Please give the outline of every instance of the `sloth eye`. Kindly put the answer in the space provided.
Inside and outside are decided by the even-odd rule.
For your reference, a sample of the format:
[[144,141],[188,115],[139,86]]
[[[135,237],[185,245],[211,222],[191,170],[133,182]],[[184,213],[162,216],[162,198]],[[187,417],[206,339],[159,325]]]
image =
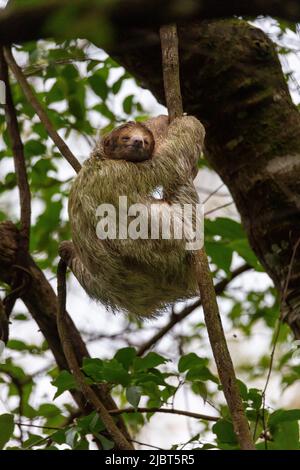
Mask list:
[[129,137],[127,136],[123,136],[122,139],[122,141],[128,141],[129,139]]

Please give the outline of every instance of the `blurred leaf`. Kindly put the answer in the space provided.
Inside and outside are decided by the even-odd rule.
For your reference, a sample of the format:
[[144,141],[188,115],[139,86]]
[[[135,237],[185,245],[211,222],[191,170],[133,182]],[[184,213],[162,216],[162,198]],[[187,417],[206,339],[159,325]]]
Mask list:
[[141,387],[136,386],[133,386],[126,388],[126,397],[129,403],[135,408],[137,408],[141,398],[142,391]]
[[13,434],[14,430],[14,416],[11,414],[6,414],[8,413],[0,415],[0,449],[3,449],[6,443],[9,441]]
[[137,371],[150,369],[156,367],[161,364],[168,362],[169,361],[160,355],[154,352],[149,352],[146,356],[142,358],[138,357],[135,360],[134,365],[134,369]]
[[77,386],[74,377],[67,371],[63,370],[57,377],[57,378],[52,381],[52,385],[56,387],[57,388],[57,392],[55,394],[54,399],[58,397],[65,391],[73,390],[77,388]]

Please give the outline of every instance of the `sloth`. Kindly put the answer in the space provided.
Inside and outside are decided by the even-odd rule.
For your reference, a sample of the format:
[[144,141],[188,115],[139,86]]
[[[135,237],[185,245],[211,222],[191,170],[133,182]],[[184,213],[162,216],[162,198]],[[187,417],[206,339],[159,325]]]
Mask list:
[[[167,116],[159,116],[142,123],[130,122],[115,129],[99,141],[72,184],[69,199],[69,215],[73,242],[61,242],[59,253],[89,296],[115,312],[120,312],[139,317],[153,317],[163,312],[176,301],[187,299],[198,294],[194,251],[187,248],[187,242],[193,238],[197,216],[195,209],[199,201],[193,182],[197,169],[197,163],[202,150],[205,132],[203,126],[196,118],[189,116],[178,117],[170,124]],[[109,217],[99,222],[99,207],[104,204],[105,208],[115,207],[113,215],[120,229],[117,236],[108,236],[104,229],[109,225]],[[183,213],[181,208],[187,204],[193,208],[192,223],[184,236],[178,237],[176,230],[182,226]],[[121,228],[128,229],[131,223],[138,229],[144,228],[144,237],[134,236],[120,236]],[[125,222],[120,219],[120,196],[126,196],[126,207],[130,207]],[[170,221],[168,238],[162,234],[161,230],[165,221]],[[131,210],[132,206],[145,209],[140,211]],[[139,217],[134,219],[137,212]]]

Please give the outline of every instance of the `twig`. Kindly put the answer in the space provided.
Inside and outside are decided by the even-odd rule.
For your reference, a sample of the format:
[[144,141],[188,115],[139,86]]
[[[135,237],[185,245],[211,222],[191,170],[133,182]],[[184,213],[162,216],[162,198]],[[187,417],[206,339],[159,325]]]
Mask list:
[[[211,192],[210,191],[208,195],[202,203],[203,205],[207,203],[209,199],[217,193],[218,193],[220,189],[224,186],[224,183],[223,183],[216,188],[216,189]],[[203,192],[203,187],[202,190]]]
[[[204,247],[195,254],[195,265],[205,320],[210,342],[225,396],[232,418],[234,429],[241,449],[255,449],[251,435],[248,422],[245,415],[242,399],[241,399],[233,365],[227,345],[220,316],[212,278],[207,257]],[[162,48],[163,75],[165,87],[166,100],[171,121],[176,117],[181,116],[183,111],[179,77],[178,41],[177,36],[176,25],[169,25],[161,28],[160,32]]]
[[118,449],[123,450],[133,450],[133,446],[124,436],[109,413],[100,400],[94,391],[86,382],[84,374],[81,372],[73,347],[71,339],[69,336],[68,329],[65,319],[66,311],[66,271],[67,267],[64,261],[60,260],[58,265],[57,274],[57,287],[58,295],[57,318],[57,323],[59,335],[65,356],[71,371],[80,389],[88,402],[92,405],[99,415],[107,430]]
[[166,450],[168,449],[164,449],[160,447],[156,446],[141,442],[142,441],[136,441],[138,440],[131,439],[131,442],[141,445],[151,448],[158,450]]
[[[140,347],[138,351],[138,355],[141,356],[168,333],[175,325],[182,321],[188,316],[197,308],[201,305],[201,299],[198,299],[190,305],[186,306],[180,313],[171,315],[170,319],[167,324],[163,327],[148,340],[143,344]],[[224,279],[217,283],[215,287],[215,291],[216,295],[222,294],[226,288],[230,283],[233,280],[241,274],[253,268],[249,264],[244,264],[232,272],[230,277]]]
[[220,206],[214,208],[204,213],[205,217],[206,216],[215,212],[219,210],[227,207],[235,203],[232,201],[229,202],[224,204]]
[[133,413],[137,412],[142,413],[161,413],[181,415],[196,419],[216,422],[221,418],[208,415],[202,414],[181,410],[171,408],[167,408],[149,407],[151,408],[143,407],[139,407],[135,408],[130,407],[126,408],[114,410],[108,412],[112,415],[118,415],[124,413]]
[[[266,394],[267,390],[270,380],[273,368],[274,360],[275,353],[281,329],[283,318],[282,312],[279,317],[275,332],[268,371],[267,377],[264,388],[262,392],[262,417],[264,432],[265,442],[265,446],[267,450],[266,428],[265,421],[265,412]],[[286,302],[288,287],[292,274],[293,267],[297,251],[300,244],[300,237],[295,244],[291,257],[290,263],[289,264],[287,276],[283,290],[281,304]],[[259,412],[258,412],[256,421],[253,435],[255,436],[258,424],[259,418]]]
[[43,124],[49,135],[58,148],[61,153],[74,169],[78,173],[82,167],[74,155],[64,141],[59,135],[54,128],[51,122],[42,106],[35,95],[26,78],[21,69],[16,62],[14,58],[10,49],[5,46],[4,51],[5,58],[7,63],[14,74],[22,90],[28,101],[35,111]]

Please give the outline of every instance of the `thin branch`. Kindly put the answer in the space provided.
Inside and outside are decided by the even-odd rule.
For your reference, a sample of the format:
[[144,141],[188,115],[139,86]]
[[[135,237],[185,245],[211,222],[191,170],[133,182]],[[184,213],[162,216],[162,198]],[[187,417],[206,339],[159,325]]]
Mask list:
[[210,271],[207,256],[203,248],[197,253],[196,262],[197,277],[199,281],[200,294],[202,302],[205,321],[211,346],[225,397],[231,414],[234,429],[240,446],[242,450],[254,450],[255,448],[252,439],[242,400],[237,382],[231,357],[228,348],[223,328]]
[[19,67],[14,58],[10,49],[6,47],[4,49],[4,53],[6,61],[12,71],[22,90],[26,98],[37,114],[43,124],[49,135],[65,159],[66,159],[78,174],[81,168],[80,164],[67,145],[54,128],[47,114],[40,103],[28,82],[20,67]]
[[9,319],[7,316],[4,305],[0,297],[0,340],[4,342],[6,344],[8,340],[9,334]]
[[[205,205],[207,201],[208,202],[209,199],[217,193],[218,193],[220,189],[224,186],[225,186],[223,182],[222,184],[219,185],[216,189],[211,192],[209,192],[208,196],[206,198],[202,203],[204,205]],[[203,191],[203,188],[200,189]]]
[[181,410],[171,408],[167,408],[149,407],[151,408],[143,407],[139,407],[135,408],[130,407],[111,411],[110,412],[111,415],[117,415],[125,413],[137,413],[135,412],[144,413],[158,413],[175,414],[197,419],[202,420],[216,422],[221,418],[208,415],[202,414]]
[[[275,353],[281,329],[283,320],[283,316],[281,311],[278,321],[275,332],[268,371],[268,372],[264,388],[262,394],[262,416],[264,432],[264,438],[267,434],[266,432],[265,417],[265,412],[266,394],[267,390],[270,380],[273,368]],[[300,237],[294,246],[289,265],[288,270],[286,281],[284,286],[282,295],[281,304],[286,302],[288,287],[291,278],[296,255],[298,249],[300,244]],[[255,425],[254,432],[254,439],[256,432],[257,428],[259,419],[259,412],[258,412]],[[267,440],[265,437],[265,445],[267,449]]]
[[[185,307],[181,312],[177,314],[173,313],[170,318],[167,324],[163,327],[148,340],[143,344],[140,347],[138,351],[138,355],[141,356],[154,345],[166,335],[175,325],[182,321],[188,316],[197,308],[201,305],[201,299],[198,299],[191,304]],[[232,272],[230,277],[224,279],[217,283],[215,287],[215,291],[216,295],[221,295],[230,283],[237,277],[243,273],[253,268],[249,264],[244,264]]]
[[234,201],[231,201],[222,205],[212,209],[204,213],[205,217],[206,216],[215,212],[222,209],[232,205],[233,203],[234,205]]
[[[242,450],[255,449],[252,439],[248,422],[244,410],[243,404],[235,374],[234,368],[228,348],[221,320],[211,273],[206,253],[204,247],[195,254],[195,264],[196,272],[204,314],[205,321],[213,353],[226,400],[232,417],[233,425],[240,446]],[[176,25],[170,25],[161,28],[160,32],[162,49],[162,61],[166,100],[171,121],[176,117],[182,115],[182,101],[180,88],[179,75],[178,42]]]
[[141,442],[142,441],[136,441],[138,440],[131,439],[131,442],[141,445],[151,448],[158,450],[166,450],[168,449],[164,449],[160,447],[156,446]]
[[120,450],[133,450],[133,446],[125,437],[95,392],[87,383],[84,375],[81,371],[73,348],[72,341],[69,335],[68,327],[66,321],[66,271],[67,267],[64,261],[60,260],[58,265],[57,274],[58,306],[57,304],[57,323],[59,335],[65,356],[71,371],[80,389],[88,402],[92,405],[99,415],[107,430],[115,444]]
[[27,175],[24,152],[24,147],[21,139],[17,116],[13,101],[8,74],[8,70],[2,46],[0,49],[0,67],[1,71],[0,76],[4,83],[6,96],[5,110],[8,132],[10,137],[14,160],[14,165],[19,193],[21,213],[20,217],[21,225],[21,235],[23,240],[22,247],[26,253],[29,247],[29,243],[31,222],[31,195]]

